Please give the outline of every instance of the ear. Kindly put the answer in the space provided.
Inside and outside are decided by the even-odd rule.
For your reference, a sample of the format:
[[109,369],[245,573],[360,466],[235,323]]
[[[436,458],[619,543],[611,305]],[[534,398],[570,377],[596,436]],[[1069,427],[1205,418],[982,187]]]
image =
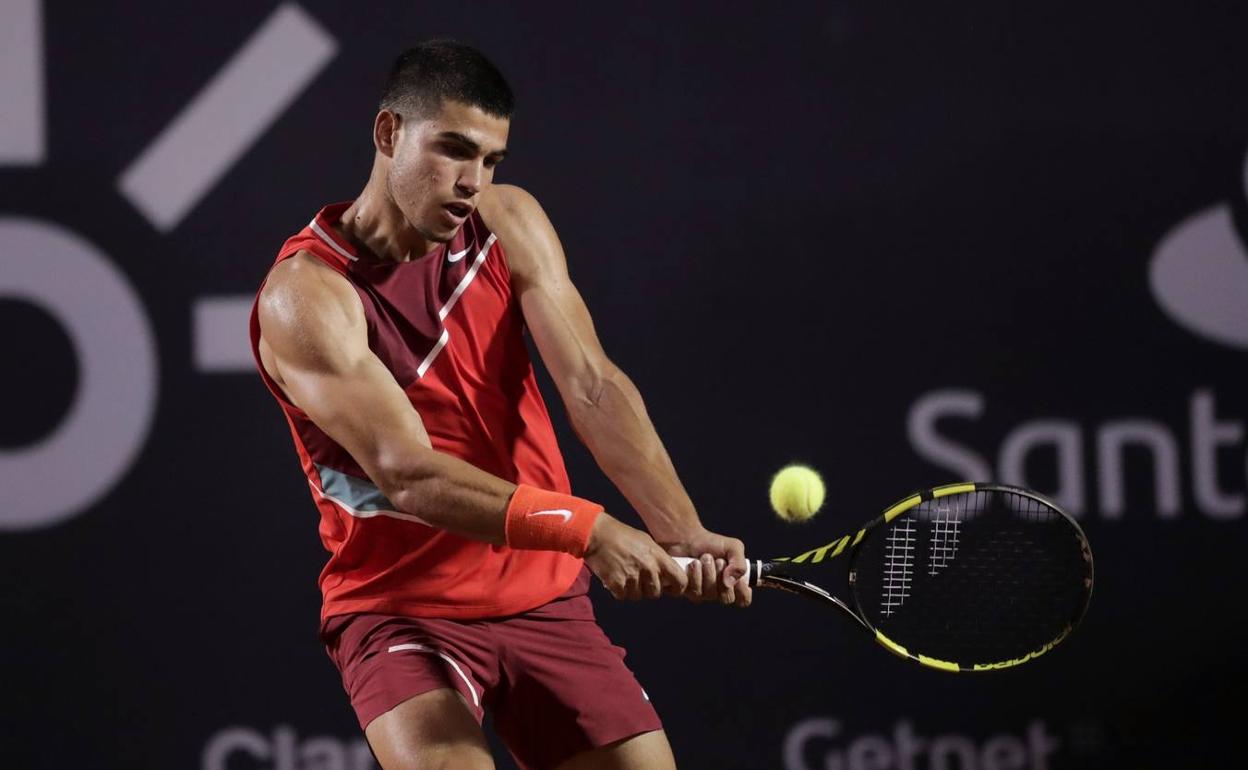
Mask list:
[[382,109],[377,114],[375,118],[373,133],[374,144],[377,151],[389,158],[393,158],[394,153],[398,142],[401,123],[401,117],[396,113],[387,109]]

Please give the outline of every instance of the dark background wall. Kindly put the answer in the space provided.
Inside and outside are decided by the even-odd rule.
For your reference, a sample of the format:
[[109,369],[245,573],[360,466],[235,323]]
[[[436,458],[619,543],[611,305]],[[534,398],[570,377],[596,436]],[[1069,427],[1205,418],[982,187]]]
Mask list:
[[[240,316],[281,242],[325,203],[354,196],[367,175],[375,94],[391,57],[414,40],[449,34],[481,46],[509,75],[521,101],[500,180],[527,186],[550,212],[609,354],[634,378],[706,524],[743,537],[756,556],[784,554],[838,534],[913,489],[974,475],[1025,484],[1058,497],[1080,516],[1097,553],[1098,587],[1084,627],[1052,655],[1011,673],[955,677],[910,666],[790,596],[763,595],[748,612],[673,602],[622,605],[597,592],[598,614],[660,709],[683,767],[861,770],[1230,766],[1241,753],[1237,694],[1246,682],[1244,619],[1248,317],[1248,109],[1243,5],[1117,2],[1096,4],[704,3],[694,4],[106,3],[4,2],[4,132],[0,133],[0,325],[5,329],[0,428],[0,763],[7,767],[304,769],[367,767],[338,678],[315,638],[321,551],[312,507],[279,412],[251,369]],[[793,459],[821,468],[831,489],[827,510],[801,530],[781,525],[766,509],[768,475]],[[546,378],[576,492],[627,510],[565,424]]]

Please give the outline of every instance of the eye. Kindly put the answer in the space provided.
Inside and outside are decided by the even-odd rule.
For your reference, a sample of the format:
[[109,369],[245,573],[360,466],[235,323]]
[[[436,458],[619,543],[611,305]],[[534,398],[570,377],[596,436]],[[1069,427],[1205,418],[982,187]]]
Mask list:
[[458,143],[444,143],[441,147],[444,154],[454,159],[461,160],[471,158],[474,153]]

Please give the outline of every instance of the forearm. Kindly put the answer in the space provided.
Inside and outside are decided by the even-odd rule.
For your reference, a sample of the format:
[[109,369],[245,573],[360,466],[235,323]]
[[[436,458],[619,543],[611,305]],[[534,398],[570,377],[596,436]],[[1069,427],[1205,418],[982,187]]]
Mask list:
[[[507,545],[513,548],[562,551],[576,556],[587,555],[601,529],[612,519],[596,503],[553,491],[532,487],[523,489],[455,457],[429,449],[412,453],[413,460],[377,474],[386,481],[378,485],[400,512],[409,514],[432,526],[495,545]],[[539,516],[552,513],[567,513],[563,520]]]
[[630,379],[617,367],[596,383],[584,397],[570,400],[569,415],[572,425],[603,471],[641,516],[652,535],[661,543],[680,540],[701,527],[695,508],[679,479],[673,464],[646,411],[641,395]]
[[382,491],[400,512],[412,515],[431,525],[475,539],[498,545],[505,543],[506,512],[517,485],[493,475],[451,455],[428,449],[372,473]]

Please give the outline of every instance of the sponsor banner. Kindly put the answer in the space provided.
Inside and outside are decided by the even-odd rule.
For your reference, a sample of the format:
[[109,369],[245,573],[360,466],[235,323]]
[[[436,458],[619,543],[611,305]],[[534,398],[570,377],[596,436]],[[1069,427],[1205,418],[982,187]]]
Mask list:
[[848,733],[844,721],[829,717],[811,717],[792,726],[785,737],[783,746],[784,770],[1047,770],[1058,767],[1063,744],[1041,719],[1032,720],[1018,731],[992,734],[981,739],[953,732],[934,734],[921,732],[911,720],[900,720],[885,732]]
[[323,735],[301,736],[292,725],[277,725],[271,730],[264,731],[249,727],[233,726],[222,729],[211,737],[203,748],[200,770],[227,770],[244,767],[254,770],[378,770],[378,766],[364,738],[344,738]]

